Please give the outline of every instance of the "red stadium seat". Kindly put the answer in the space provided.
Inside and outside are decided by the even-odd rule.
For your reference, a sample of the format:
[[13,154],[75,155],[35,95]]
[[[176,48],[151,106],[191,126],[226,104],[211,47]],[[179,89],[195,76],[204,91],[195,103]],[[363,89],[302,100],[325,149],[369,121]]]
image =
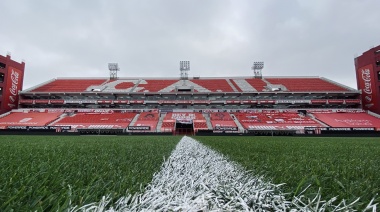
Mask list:
[[54,113],[40,112],[11,112],[10,114],[1,118],[0,119],[0,126],[45,126],[57,119],[63,113],[59,112]]
[[300,115],[296,113],[284,113],[277,113],[235,113],[236,117],[243,127],[249,130],[253,130],[254,129],[258,130],[271,129],[302,129],[305,127],[324,127],[321,124],[309,117]]
[[266,80],[272,84],[279,84],[283,85],[290,91],[300,92],[315,91],[349,91],[346,89],[334,84],[319,78],[266,78]]
[[150,127],[150,131],[155,131],[158,123],[159,117],[159,113],[155,112],[141,112],[137,120],[134,124],[134,126],[148,126]]
[[87,88],[91,86],[98,86],[107,81],[106,79],[87,80],[83,79],[58,79],[46,84],[41,86],[31,91],[32,92],[81,92],[86,91]]
[[[194,79],[190,81],[196,84],[213,92],[234,92],[234,91],[230,85],[228,83],[226,79]],[[195,88],[199,93],[200,91]]]
[[107,128],[127,128],[130,123],[133,119],[137,113],[78,113],[72,116],[68,116],[60,120],[53,125],[58,126],[66,126],[71,125],[69,126],[77,125],[82,127],[80,128],[105,128],[104,126],[108,126]]
[[319,120],[324,123],[332,127],[363,127],[367,128],[369,127],[380,128],[380,119],[370,115],[366,113],[314,113],[313,115]]

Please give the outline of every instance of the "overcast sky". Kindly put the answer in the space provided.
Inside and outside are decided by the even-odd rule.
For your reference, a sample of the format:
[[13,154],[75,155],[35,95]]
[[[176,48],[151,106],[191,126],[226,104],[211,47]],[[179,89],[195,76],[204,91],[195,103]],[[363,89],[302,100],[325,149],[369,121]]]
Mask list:
[[236,76],[250,76],[253,61],[265,61],[264,76],[323,76],[356,89],[356,82],[354,68],[354,57],[374,46],[380,45],[380,0],[213,0],[122,0],[118,1],[106,0],[0,0],[0,54],[5,55],[9,52],[16,61],[26,60],[26,71],[24,85],[25,89],[56,77],[109,77],[108,62],[118,62],[121,69],[118,77],[179,77],[179,60],[191,60],[191,69],[189,76],[213,77]]

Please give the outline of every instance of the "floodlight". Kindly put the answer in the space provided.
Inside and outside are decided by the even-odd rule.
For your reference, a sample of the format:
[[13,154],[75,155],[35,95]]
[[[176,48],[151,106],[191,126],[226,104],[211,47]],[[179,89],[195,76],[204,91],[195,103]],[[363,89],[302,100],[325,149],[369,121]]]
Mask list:
[[180,65],[181,79],[185,80],[188,79],[188,71],[190,71],[190,61],[180,61]]
[[264,67],[264,62],[254,62],[252,67],[251,67],[254,72],[255,79],[256,78],[262,78],[262,70]]
[[119,70],[119,68],[118,63],[109,63],[108,66],[110,73],[110,79],[117,79],[117,73]]

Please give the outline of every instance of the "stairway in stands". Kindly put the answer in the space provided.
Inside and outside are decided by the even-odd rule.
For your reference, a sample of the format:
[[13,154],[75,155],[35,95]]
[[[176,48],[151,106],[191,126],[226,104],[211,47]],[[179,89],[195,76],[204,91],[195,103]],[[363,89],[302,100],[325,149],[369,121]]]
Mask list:
[[330,126],[323,122],[319,120],[312,114],[307,114],[307,116],[311,118],[313,120],[325,127],[330,127]]
[[163,121],[166,115],[166,113],[160,113],[160,117],[156,128],[157,132],[161,132],[161,129]]
[[205,117],[208,129],[211,130],[213,129],[210,118],[210,115],[205,113],[201,114]]
[[135,123],[138,119],[140,115],[141,114],[136,114],[136,116],[134,117],[129,125],[130,126],[134,126]]
[[68,116],[67,115],[66,113],[62,113],[64,114],[60,115],[58,119],[52,121],[51,123],[47,124],[47,126],[54,126],[54,124],[58,122],[64,118]]
[[227,82],[234,91],[235,92],[239,92],[237,89],[230,80],[231,79],[226,79]]
[[244,128],[238,120],[236,116],[235,115],[231,113],[232,114],[230,114],[234,121],[237,126],[238,126],[239,132],[243,133],[245,130]]

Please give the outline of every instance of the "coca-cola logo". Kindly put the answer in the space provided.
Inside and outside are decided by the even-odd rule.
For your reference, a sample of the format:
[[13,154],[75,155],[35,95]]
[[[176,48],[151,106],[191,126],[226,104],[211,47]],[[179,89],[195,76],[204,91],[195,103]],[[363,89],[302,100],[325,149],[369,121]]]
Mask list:
[[9,96],[9,100],[11,102],[7,105],[11,108],[13,108],[17,105],[15,103],[17,99],[18,90],[19,78],[19,73],[15,71],[12,69],[10,76],[11,78],[11,83],[12,83],[10,88],[9,89],[10,94],[11,92],[11,96]]
[[[371,73],[370,69],[362,69],[361,72],[363,83],[363,87],[362,89],[365,95],[364,94],[364,98],[365,102],[370,103],[372,103],[372,95],[373,89],[372,91],[371,77]],[[370,105],[371,104],[368,104],[364,105],[368,108],[372,107],[368,105]]]
[[370,71],[369,69],[363,69],[362,72],[362,79],[364,83],[364,85],[363,92],[367,94],[372,94],[371,78]]
[[12,84],[10,89],[9,89],[12,95],[15,96],[17,95],[17,91],[19,79],[19,73],[15,72],[12,68],[11,76],[11,80]]

